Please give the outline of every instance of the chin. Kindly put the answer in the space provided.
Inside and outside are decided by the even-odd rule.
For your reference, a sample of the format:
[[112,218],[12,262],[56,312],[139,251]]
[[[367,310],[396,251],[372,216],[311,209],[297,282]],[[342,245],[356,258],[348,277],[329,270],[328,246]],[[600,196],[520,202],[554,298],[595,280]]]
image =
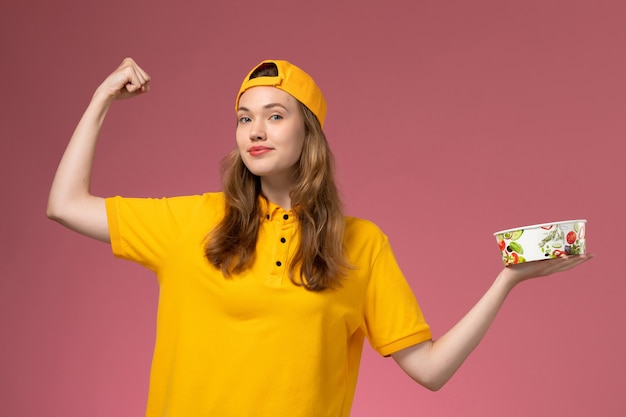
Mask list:
[[267,177],[272,175],[274,173],[271,171],[260,169],[256,169],[248,167],[248,171],[255,176],[260,177]]

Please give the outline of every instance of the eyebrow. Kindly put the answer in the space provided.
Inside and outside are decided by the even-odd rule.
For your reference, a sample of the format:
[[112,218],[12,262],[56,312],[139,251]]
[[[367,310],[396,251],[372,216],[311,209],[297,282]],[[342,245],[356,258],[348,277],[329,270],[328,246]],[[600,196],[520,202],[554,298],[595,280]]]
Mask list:
[[[283,108],[285,111],[289,112],[289,109],[288,109],[283,105],[279,103],[269,103],[263,106],[264,109],[271,109],[277,107]],[[240,106],[238,109],[238,111],[250,111],[250,109],[246,107]]]

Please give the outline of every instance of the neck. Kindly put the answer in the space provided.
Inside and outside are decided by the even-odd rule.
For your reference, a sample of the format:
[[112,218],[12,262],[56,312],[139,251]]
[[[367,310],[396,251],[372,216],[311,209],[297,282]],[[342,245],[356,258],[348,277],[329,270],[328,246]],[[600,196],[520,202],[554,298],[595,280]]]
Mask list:
[[287,210],[291,209],[291,200],[290,193],[294,185],[294,181],[292,176],[284,176],[280,177],[261,177],[261,189],[266,198],[272,202]]

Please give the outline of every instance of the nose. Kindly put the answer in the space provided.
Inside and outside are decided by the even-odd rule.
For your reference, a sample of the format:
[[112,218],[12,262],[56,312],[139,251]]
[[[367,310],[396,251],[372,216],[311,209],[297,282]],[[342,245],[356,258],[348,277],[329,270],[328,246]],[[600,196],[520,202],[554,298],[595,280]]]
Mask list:
[[250,140],[253,141],[262,141],[266,139],[266,135],[264,123],[262,121],[258,120],[253,122],[253,125],[250,131]]

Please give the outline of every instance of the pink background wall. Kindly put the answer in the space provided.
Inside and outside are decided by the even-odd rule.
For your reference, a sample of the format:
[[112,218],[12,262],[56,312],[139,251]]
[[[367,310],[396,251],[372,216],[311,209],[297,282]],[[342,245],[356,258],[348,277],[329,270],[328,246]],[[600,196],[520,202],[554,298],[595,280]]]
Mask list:
[[3,0],[0,6],[1,85],[0,138],[0,184],[3,196],[0,213],[0,407],[2,416],[143,416],[154,331],[157,285],[150,272],[134,264],[114,259],[106,245],[75,235],[45,218],[47,193],[59,158],[96,85],[129,54],[153,76],[152,93],[142,98],[116,103],[105,125],[95,165],[93,192],[103,195],[156,196],[187,194],[219,189],[217,163],[234,144],[233,99],[243,75],[262,58],[286,58],[305,68],[320,82],[329,103],[327,133],[337,158],[339,181],[349,213],[376,221],[388,235],[437,337],[465,314],[502,268],[492,231],[546,221],[587,218],[589,248],[598,258],[571,273],[527,283],[514,291],[481,346],[447,386],[435,394],[419,388],[391,360],[377,357],[367,345],[352,416],[626,416],[623,375],[625,370],[625,273],[620,261],[625,233],[626,34],[624,1],[332,1],[216,2]]

